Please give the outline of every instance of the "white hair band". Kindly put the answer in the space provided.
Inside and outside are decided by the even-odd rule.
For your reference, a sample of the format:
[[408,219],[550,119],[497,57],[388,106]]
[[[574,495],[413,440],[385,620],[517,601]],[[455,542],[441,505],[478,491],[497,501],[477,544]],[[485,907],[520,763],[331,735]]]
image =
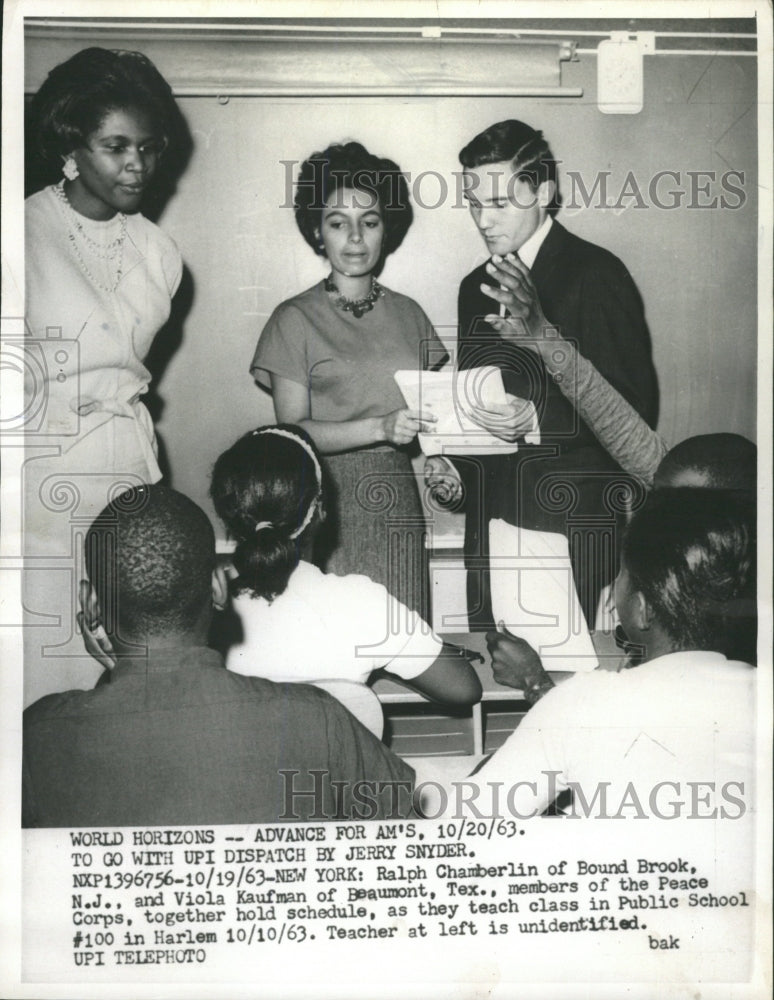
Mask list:
[[285,438],[293,441],[302,447],[306,452],[314,465],[318,487],[321,488],[322,484],[322,471],[316,455],[313,449],[305,439],[298,435],[282,428],[270,427],[256,429],[253,433],[255,436],[267,434],[271,434]]
[[[303,448],[311,460],[315,470],[317,485],[317,493],[309,505],[307,512],[301,524],[287,536],[292,540],[300,536],[310,523],[319,505],[322,482],[322,471],[316,455],[309,443],[302,437],[283,428],[270,427],[256,429],[253,433],[254,436],[270,434],[281,437],[294,442]],[[257,532],[265,528],[274,527],[273,522],[263,521],[257,524],[254,530]]]

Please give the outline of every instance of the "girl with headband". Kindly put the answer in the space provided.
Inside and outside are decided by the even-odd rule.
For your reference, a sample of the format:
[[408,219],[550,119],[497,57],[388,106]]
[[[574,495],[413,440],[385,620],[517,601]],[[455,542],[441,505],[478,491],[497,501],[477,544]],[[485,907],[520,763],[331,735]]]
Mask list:
[[306,432],[292,424],[261,428],[242,437],[215,462],[210,492],[216,510],[236,544],[233,559],[233,608],[242,623],[242,638],[227,652],[226,665],[232,671],[278,681],[315,683],[338,697],[367,727],[381,736],[384,723],[380,704],[366,682],[374,670],[384,669],[431,699],[463,707],[479,700],[481,689],[475,672],[453,647],[445,646],[418,614],[395,599],[384,586],[359,573],[340,576],[323,572],[312,563],[316,536],[325,516],[323,479],[319,457]]

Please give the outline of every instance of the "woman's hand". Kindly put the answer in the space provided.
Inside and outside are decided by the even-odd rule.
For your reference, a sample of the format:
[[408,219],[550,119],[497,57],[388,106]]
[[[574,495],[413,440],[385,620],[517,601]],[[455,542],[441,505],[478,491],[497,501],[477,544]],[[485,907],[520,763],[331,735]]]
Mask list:
[[275,412],[278,423],[296,423],[309,433],[318,449],[324,454],[339,454],[388,442],[398,445],[409,444],[420,430],[430,430],[437,418],[429,412],[400,409],[382,416],[370,416],[341,421],[311,420],[309,390],[306,386],[283,377],[272,374],[271,381]]
[[[527,268],[515,255],[509,254],[504,258],[495,254],[485,268],[500,287],[493,287],[487,284],[480,285],[484,294],[502,304],[510,314],[507,318],[494,314],[486,315],[486,320],[505,340],[518,342],[538,352],[540,342],[546,339],[546,329],[554,330],[545,317],[535,288]],[[555,341],[555,335],[550,338]]]
[[450,461],[442,456],[430,456],[425,459],[424,472],[424,482],[430,489],[435,499],[443,504],[448,504],[456,501],[462,496],[463,490],[461,479],[458,471]]
[[473,420],[490,433],[506,442],[513,442],[534,430],[534,408],[529,402],[511,394],[507,394],[508,401],[505,405],[490,409],[486,409],[475,407],[470,409],[469,414]]
[[437,419],[433,414],[426,411],[418,411],[406,409],[400,409],[391,412],[380,418],[381,422],[381,440],[397,445],[405,445],[411,443],[419,431],[429,431]]

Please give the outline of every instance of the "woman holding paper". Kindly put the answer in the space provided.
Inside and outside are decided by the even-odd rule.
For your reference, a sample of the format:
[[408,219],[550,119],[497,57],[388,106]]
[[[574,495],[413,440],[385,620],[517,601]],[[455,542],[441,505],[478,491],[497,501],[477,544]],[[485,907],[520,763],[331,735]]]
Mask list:
[[257,382],[272,391],[277,420],[303,426],[326,459],[326,469],[333,488],[337,535],[326,540],[329,553],[326,569],[337,574],[364,573],[383,585],[404,604],[427,617],[423,513],[409,451],[418,432],[433,425],[433,414],[407,408],[393,376],[397,370],[438,368],[448,357],[427,316],[414,300],[381,286],[377,280],[386,256],[399,247],[413,218],[405,179],[396,163],[370,154],[360,143],[351,142],[314,153],[302,166],[296,187],[295,217],[302,235],[315,253],[327,260],[331,272],[322,282],[279,305],[264,328],[250,368]]

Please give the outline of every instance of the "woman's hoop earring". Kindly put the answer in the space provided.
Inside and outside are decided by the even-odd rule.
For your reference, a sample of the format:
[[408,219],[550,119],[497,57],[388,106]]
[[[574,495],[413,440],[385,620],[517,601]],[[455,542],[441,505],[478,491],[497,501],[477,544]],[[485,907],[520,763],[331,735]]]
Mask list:
[[79,175],[79,171],[75,160],[71,154],[64,161],[62,168],[62,172],[65,178],[69,181],[74,181]]

